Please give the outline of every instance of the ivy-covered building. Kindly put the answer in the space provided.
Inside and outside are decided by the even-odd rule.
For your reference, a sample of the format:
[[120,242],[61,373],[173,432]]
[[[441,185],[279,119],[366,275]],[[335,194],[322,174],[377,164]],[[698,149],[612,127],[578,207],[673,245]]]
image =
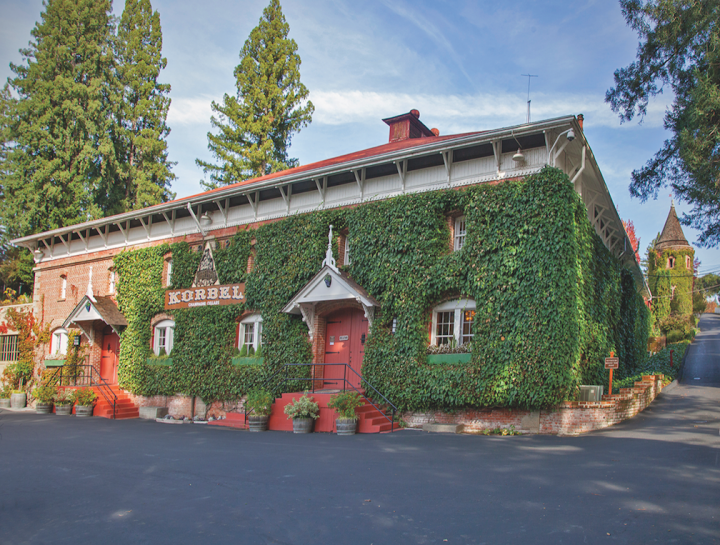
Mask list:
[[660,322],[672,313],[686,316],[692,314],[693,306],[694,250],[685,237],[674,207],[673,201],[663,229],[654,246],[648,253],[648,283],[652,298],[652,308],[656,322]]
[[389,127],[389,142],[378,146],[147,208],[14,240],[33,251],[37,262],[34,298],[54,335],[45,360],[62,361],[69,330],[78,330],[90,362],[106,382],[135,396],[136,403],[158,403],[158,396],[233,403],[288,364],[315,363],[314,369],[296,368],[296,373],[312,372],[316,387],[338,387],[345,380],[361,387],[360,376],[403,411],[452,410],[467,407],[542,408],[575,398],[579,384],[600,384],[604,358],[612,349],[629,365],[644,353],[648,331],[644,280],[597,163],[584,134],[582,116],[568,116],[511,127],[446,136],[423,125],[416,110],[383,120]]

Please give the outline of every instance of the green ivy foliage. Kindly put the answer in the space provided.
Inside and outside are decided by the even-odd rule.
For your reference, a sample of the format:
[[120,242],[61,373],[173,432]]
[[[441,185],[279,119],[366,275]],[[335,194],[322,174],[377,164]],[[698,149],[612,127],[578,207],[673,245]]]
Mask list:
[[[694,259],[694,249],[667,249],[661,252],[657,251],[648,251],[648,285],[653,296],[652,305],[654,318],[658,323],[671,314],[690,315],[693,311],[693,305],[692,294],[694,282],[692,264],[690,269],[686,268],[686,256],[690,257],[691,265]],[[668,260],[672,255],[676,260],[675,268],[667,269]],[[671,286],[675,286],[674,294]]]
[[[342,210],[318,211],[262,225],[254,231],[239,231],[229,248],[214,252],[221,283],[246,281],[246,305],[177,310],[172,367],[150,371],[142,362],[149,352],[150,319],[162,309],[162,289],[153,292],[157,301],[133,306],[145,325],[142,349],[120,358],[133,373],[120,373],[137,394],[184,392],[208,400],[237,398],[265,380],[284,363],[311,363],[312,353],[306,326],[299,317],[281,313],[282,308],[320,269],[327,244],[328,224],[332,224],[336,233],[347,228],[353,259],[346,271],[381,304],[365,347],[363,375],[402,410],[416,410],[498,406],[533,408],[548,407],[575,397],[578,385],[604,382],[603,360],[612,349],[630,369],[644,360],[648,329],[648,312],[629,272],[606,249],[588,221],[586,209],[563,172],[548,167],[539,174],[520,181],[396,197]],[[431,309],[445,299],[471,297],[477,303],[471,364],[427,365]],[[263,364],[235,369],[230,364],[238,318],[247,307],[263,316]],[[159,286],[162,256],[169,248],[140,250],[133,267],[123,266],[119,282],[142,280],[148,286]],[[190,286],[201,255],[185,243],[173,244],[173,288]],[[452,252],[447,216],[460,213],[466,215],[467,235],[463,250]],[[249,275],[245,273],[253,235],[256,240],[255,268]],[[396,333],[391,333],[392,318],[397,318]]]

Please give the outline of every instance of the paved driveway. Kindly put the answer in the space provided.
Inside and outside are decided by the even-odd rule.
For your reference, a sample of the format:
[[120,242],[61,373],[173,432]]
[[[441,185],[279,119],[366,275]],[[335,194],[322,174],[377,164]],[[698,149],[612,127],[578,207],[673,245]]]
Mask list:
[[457,543],[515,544],[638,543],[720,543],[720,317],[706,316],[701,324],[704,330],[690,350],[683,383],[663,394],[637,418],[607,430],[575,438],[546,436],[492,437],[431,435],[407,429],[391,435],[343,437],[323,434],[300,436],[275,431],[261,434],[192,425],[165,425],[140,420],[116,421],[0,412],[0,544],[142,544],[146,543],[253,544],[344,544]]

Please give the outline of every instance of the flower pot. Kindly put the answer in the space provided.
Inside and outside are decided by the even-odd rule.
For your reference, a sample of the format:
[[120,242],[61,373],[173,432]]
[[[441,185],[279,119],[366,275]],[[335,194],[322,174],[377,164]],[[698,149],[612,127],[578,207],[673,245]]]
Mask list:
[[352,435],[356,434],[357,422],[355,419],[344,419],[338,418],[336,421],[336,425],[337,435]]
[[254,432],[258,432],[267,431],[268,425],[269,416],[262,416],[252,415],[248,417],[249,427],[249,431]]
[[67,415],[71,415],[72,411],[72,404],[68,404],[58,405],[56,403],[55,408],[55,414],[57,415],[61,415],[65,416]]
[[0,398],[0,408],[10,408],[11,406],[11,402],[10,398]]
[[26,407],[27,395],[26,393],[12,393],[10,400],[11,404],[11,408],[16,409],[21,409]]
[[311,433],[313,430],[314,418],[293,418],[293,432],[297,434],[306,433]]
[[53,404],[49,403],[37,402],[36,405],[36,413],[39,414],[49,414],[52,412]]
[[76,417],[89,417],[93,416],[93,405],[85,406],[80,405],[76,405],[75,409],[75,413]]

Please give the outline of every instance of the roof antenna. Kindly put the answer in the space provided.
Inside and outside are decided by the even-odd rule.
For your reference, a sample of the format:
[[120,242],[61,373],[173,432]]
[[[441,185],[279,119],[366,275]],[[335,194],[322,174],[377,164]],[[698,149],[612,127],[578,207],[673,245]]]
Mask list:
[[520,76],[527,77],[528,77],[528,89],[527,110],[527,118],[526,123],[529,124],[531,119],[530,111],[531,107],[530,92],[530,82],[532,77],[540,77],[537,75],[527,74],[523,74]]

